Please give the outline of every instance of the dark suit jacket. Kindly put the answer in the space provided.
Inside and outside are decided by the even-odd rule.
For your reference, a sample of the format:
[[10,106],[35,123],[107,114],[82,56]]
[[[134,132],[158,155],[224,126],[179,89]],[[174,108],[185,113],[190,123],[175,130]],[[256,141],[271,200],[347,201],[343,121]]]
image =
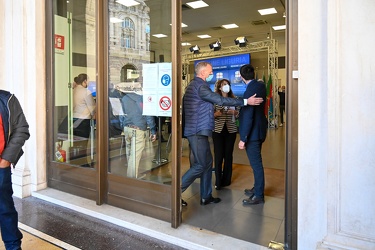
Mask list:
[[241,141],[245,142],[259,140],[265,141],[267,130],[267,119],[265,115],[266,93],[266,87],[264,83],[252,79],[249,83],[243,96],[244,99],[256,94],[256,97],[262,97],[264,101],[258,106],[254,106],[248,105],[241,108],[239,119],[239,129],[240,137]]

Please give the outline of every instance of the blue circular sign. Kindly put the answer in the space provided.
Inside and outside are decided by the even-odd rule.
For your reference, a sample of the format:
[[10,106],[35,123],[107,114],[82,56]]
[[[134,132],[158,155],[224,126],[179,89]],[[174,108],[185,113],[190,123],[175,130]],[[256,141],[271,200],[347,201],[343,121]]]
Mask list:
[[168,74],[164,74],[161,78],[161,82],[164,86],[168,86],[171,82],[171,78]]

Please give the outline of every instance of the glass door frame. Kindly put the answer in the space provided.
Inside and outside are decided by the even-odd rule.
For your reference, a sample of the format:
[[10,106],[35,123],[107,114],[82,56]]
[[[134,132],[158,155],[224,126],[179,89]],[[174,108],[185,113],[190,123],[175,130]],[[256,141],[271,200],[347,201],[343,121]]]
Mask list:
[[[54,119],[48,119],[54,117],[54,65],[54,32],[53,11],[54,7],[53,0],[48,0],[45,5],[46,11],[46,31],[45,35],[46,47],[46,89],[47,109],[46,113],[47,137],[46,147],[47,159],[47,174],[48,186],[75,195],[94,200],[98,206],[105,203],[170,222],[173,228],[177,228],[181,223],[181,190],[180,186],[181,178],[181,147],[182,143],[181,126],[181,114],[180,110],[182,97],[181,86],[182,77],[181,58],[181,35],[182,5],[181,0],[171,0],[172,30],[172,45],[171,49],[172,61],[172,92],[173,98],[172,103],[173,107],[172,116],[172,130],[177,132],[171,136],[172,148],[171,170],[172,176],[172,185],[162,185],[155,183],[127,179],[128,186],[144,195],[144,199],[150,199],[150,204],[146,205],[128,200],[122,200],[111,194],[109,181],[114,181],[123,185],[123,178],[108,174],[108,150],[109,146],[108,117],[108,88],[107,84],[108,80],[108,48],[108,27],[108,0],[95,0],[96,12],[96,70],[97,94],[96,98],[97,106],[97,117],[96,132],[97,138],[96,153],[96,170],[77,169],[74,179],[74,184],[78,183],[80,174],[88,174],[92,183],[91,189],[83,186],[71,185],[73,183],[50,180],[52,170],[62,172],[66,175],[71,175],[67,165],[53,161],[54,157],[53,143],[50,139],[54,136]],[[168,203],[166,207],[155,206],[151,204],[156,195],[149,190],[157,191],[156,198],[167,198]]]
[[286,108],[287,122],[286,153],[285,151],[286,156],[285,205],[285,222],[284,233],[285,249],[297,249],[298,244],[298,78],[293,77],[293,73],[298,71],[298,0],[286,0],[286,8],[287,12],[286,23],[287,28],[286,33],[286,46],[287,52],[286,56],[287,92]]
[[[180,186],[181,147],[182,143],[181,124],[180,126],[181,114],[180,109],[182,97],[182,87],[179,83],[182,78],[181,55],[181,37],[182,5],[181,0],[171,1],[172,28],[172,45],[171,49],[172,59],[172,94],[173,98],[172,107],[172,131],[178,131],[171,136],[172,147],[171,149],[172,181],[171,185],[163,185],[155,183],[139,181],[128,178],[123,183],[124,177],[109,174],[106,167],[108,164],[108,140],[109,136],[108,131],[108,122],[98,122],[97,128],[98,156],[97,154],[98,168],[97,184],[99,188],[97,194],[97,204],[101,204],[106,203],[120,207],[156,218],[171,222],[172,227],[177,228],[181,223],[181,208],[180,201],[181,197]],[[109,35],[108,22],[109,18],[108,13],[108,0],[98,0],[96,21],[97,19],[97,82],[99,83],[97,87],[97,117],[98,121],[108,121],[109,117],[108,108],[108,98],[109,96],[107,84],[109,80],[108,76],[109,54],[109,50],[104,48],[109,48],[108,39]],[[122,191],[132,187],[133,192],[138,192],[146,202],[139,202],[130,197],[126,197],[126,192]],[[159,200],[165,195],[169,196],[170,203],[166,206],[153,206],[152,201]]]
[[[55,155],[54,144],[53,140],[55,131],[53,130],[57,127],[53,119],[55,110],[54,102],[55,98],[54,83],[55,76],[54,35],[54,7],[53,0],[50,0],[45,2],[45,10],[46,30],[45,34],[46,56],[46,102],[47,106],[46,115],[47,137],[46,145],[47,163],[47,183],[48,187],[55,188],[59,190],[92,200],[96,200],[96,195],[97,185],[96,181],[97,171],[93,171],[92,169],[80,168],[68,164],[60,163],[54,160]],[[84,182],[82,180],[82,176],[86,176]],[[71,171],[73,167],[75,171]]]

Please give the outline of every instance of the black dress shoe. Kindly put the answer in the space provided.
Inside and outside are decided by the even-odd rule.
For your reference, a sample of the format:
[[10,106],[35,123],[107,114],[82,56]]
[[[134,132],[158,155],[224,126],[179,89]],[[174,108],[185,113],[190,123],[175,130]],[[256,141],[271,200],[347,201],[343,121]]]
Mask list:
[[245,189],[244,192],[244,194],[251,197],[253,194],[254,196],[254,187],[250,189]]
[[181,205],[183,206],[187,206],[189,204],[187,202],[182,199],[181,200]]
[[258,197],[254,195],[250,197],[251,198],[245,199],[243,201],[243,205],[253,205],[260,204],[265,202],[263,197]]
[[211,196],[210,198],[205,199],[201,199],[201,200],[200,204],[202,205],[206,205],[214,203],[218,203],[222,200],[219,198],[215,198]]
[[85,163],[87,164],[82,164],[81,167],[90,168],[92,168],[91,164],[89,164]]

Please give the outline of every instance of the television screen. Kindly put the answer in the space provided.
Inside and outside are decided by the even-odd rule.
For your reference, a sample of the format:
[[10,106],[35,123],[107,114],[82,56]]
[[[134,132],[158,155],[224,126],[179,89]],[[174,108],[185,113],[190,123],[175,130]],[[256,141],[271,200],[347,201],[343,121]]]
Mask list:
[[93,97],[96,97],[96,82],[92,81],[90,81],[87,87],[89,91],[90,90],[91,92]]
[[214,91],[216,81],[224,78],[229,80],[231,83],[231,88],[235,96],[242,97],[246,89],[246,85],[242,82],[239,71],[240,67],[246,64],[250,63],[251,58],[250,54],[241,54],[237,55],[206,59],[202,60],[198,60],[194,62],[194,67],[198,63],[204,61],[211,63],[213,68],[213,74],[214,74],[213,78],[209,83],[212,90]]

